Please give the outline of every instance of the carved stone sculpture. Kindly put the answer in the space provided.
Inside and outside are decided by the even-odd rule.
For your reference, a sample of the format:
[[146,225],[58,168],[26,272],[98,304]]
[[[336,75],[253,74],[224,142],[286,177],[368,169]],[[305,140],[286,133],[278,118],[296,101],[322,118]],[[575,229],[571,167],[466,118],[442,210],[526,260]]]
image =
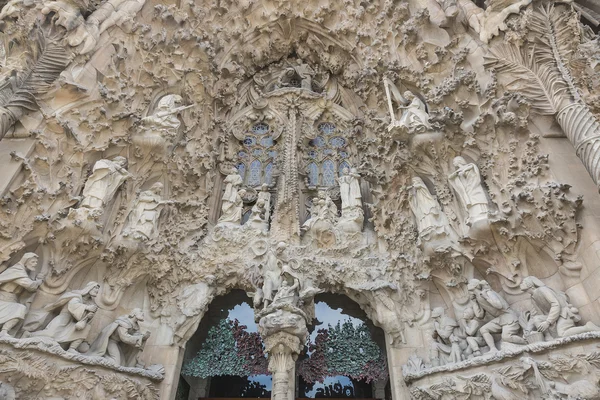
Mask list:
[[60,313],[52,319],[45,329],[32,333],[29,337],[49,337],[61,345],[71,351],[76,351],[83,341],[87,338],[91,328],[90,323],[98,308],[94,303],[94,299],[98,293],[100,286],[97,282],[89,282],[83,289],[71,291],[64,294],[56,301],[44,307],[44,311]]
[[523,279],[520,288],[531,295],[532,301],[541,313],[534,313],[533,320],[536,330],[543,333],[550,332],[557,337],[564,337],[592,331],[599,331],[600,327],[590,322],[587,323],[583,326],[578,326],[581,320],[578,309],[569,303],[569,299],[565,293],[553,289],[549,287],[536,277],[530,276]]
[[485,345],[485,341],[480,333],[480,329],[483,323],[483,321],[475,316],[475,313],[472,305],[468,304],[463,311],[463,317],[459,321],[466,337],[465,339],[469,347],[463,351],[464,356],[469,357],[476,357],[482,355],[482,349]]
[[360,176],[355,168],[350,169],[344,168],[341,176],[337,179],[339,186],[342,205],[341,216],[337,226],[342,231],[348,233],[353,233],[361,231],[364,219],[364,215],[362,207],[362,199],[360,185]]
[[433,335],[434,341],[432,345],[430,358],[433,366],[443,365],[447,363],[456,363],[462,361],[462,356],[461,341],[463,334],[459,332],[460,328],[458,323],[452,318],[446,315],[443,308],[437,308],[432,311],[431,316],[434,322],[434,328]]
[[342,175],[337,179],[339,186],[342,205],[342,215],[344,215],[344,211],[355,208],[362,208],[362,199],[360,187],[360,177],[355,168],[349,169],[345,167],[342,171]]
[[174,338],[174,343],[181,346],[186,343],[189,338],[193,335],[196,330],[214,295],[216,289],[213,285],[216,278],[212,275],[204,276],[204,281],[185,287],[177,299],[177,305],[181,315],[177,317],[173,324]]
[[84,355],[91,357],[102,357],[110,360],[117,365],[130,366],[135,366],[137,361],[137,355],[143,348],[147,339],[150,335],[149,331],[142,333],[138,323],[144,321],[144,315],[142,309],[134,309],[128,315],[124,315],[118,318],[112,323],[105,327],[91,345],[89,350]]
[[284,265],[281,274],[282,278],[281,283],[277,292],[273,298],[272,307],[280,307],[284,305],[290,305],[294,307],[298,307],[300,286],[300,282],[297,276],[293,274],[288,265]]
[[[289,87],[293,87],[296,85],[303,89],[307,89],[312,91],[312,80],[315,73],[311,67],[307,64],[302,62],[301,60],[297,60],[296,63],[282,71],[279,77],[277,86],[281,88]],[[299,81],[295,83],[296,79]]]
[[139,132],[133,137],[134,143],[153,149],[158,149],[164,146],[167,141],[173,139],[177,133],[181,123],[177,115],[183,111],[192,107],[194,105],[180,106],[182,99],[179,95],[170,94],[164,96],[160,99],[156,108],[152,114],[145,117],[141,120],[142,126],[139,128]]
[[[403,96],[395,85],[387,77],[384,81],[391,120],[388,131],[398,127],[405,130],[411,134],[415,134],[424,133],[432,128],[429,122],[429,115],[422,100],[410,91],[405,91]],[[397,111],[393,108],[393,99],[397,104]],[[399,119],[395,116],[399,114]]]
[[129,215],[128,224],[125,229],[124,236],[130,236],[134,239],[139,240],[146,241],[154,237],[163,206],[166,204],[172,204],[172,201],[163,201],[161,195],[163,187],[162,183],[158,182],[151,186],[149,190],[141,192],[137,199],[133,209]]
[[484,319],[488,321],[480,328],[480,332],[491,351],[498,351],[492,334],[497,333],[501,333],[501,338],[503,342],[521,345],[528,344],[522,337],[518,335],[521,329],[518,316],[509,306],[505,299],[492,289],[486,281],[471,279],[468,284],[468,289],[474,312],[477,318]]
[[72,46],[78,46],[83,43],[83,45],[80,50],[80,54],[84,54],[88,53],[94,49],[102,33],[113,26],[117,26],[125,28],[125,25],[132,25],[134,16],[140,11],[147,0],[109,0],[96,9],[87,19],[85,23],[81,25],[73,32],[69,36],[69,44]]
[[222,213],[218,223],[230,223],[239,225],[241,223],[243,206],[243,201],[242,197],[245,193],[244,189],[239,189],[243,182],[241,177],[236,170],[227,176],[224,181],[225,185],[225,191],[222,200]]
[[265,308],[273,301],[274,297],[281,285],[282,278],[281,278],[283,263],[282,257],[288,245],[284,242],[279,242],[273,250],[273,248],[269,249],[265,261],[262,265],[263,283],[262,291],[263,295],[263,305]]
[[269,188],[267,184],[266,183],[261,186],[261,190],[258,194],[257,202],[259,200],[263,200],[264,202],[264,214],[263,219],[268,223],[269,220],[271,215],[271,193],[269,192]]
[[246,224],[248,226],[253,229],[266,232],[268,229],[268,223],[265,216],[266,214],[266,205],[264,199],[259,198],[254,205],[251,210],[251,214]]
[[335,234],[333,230],[335,224],[338,218],[337,217],[338,212],[337,207],[325,190],[318,191],[318,197],[313,199],[311,210],[311,217],[303,224],[301,229],[306,232],[305,237],[311,238],[316,240],[317,244],[324,247],[333,243],[335,243]]
[[467,223],[470,226],[483,219],[487,219],[488,207],[488,201],[481,183],[481,178],[477,166],[472,163],[467,164],[463,157],[458,156],[454,158],[453,163],[456,169],[448,178],[450,184],[458,196],[462,204],[466,209],[468,214]]
[[83,190],[83,198],[79,207],[100,212],[112,199],[121,185],[131,176],[126,169],[127,165],[127,160],[125,157],[117,156],[112,161],[105,159],[97,161],[94,165],[92,174],[88,179]]
[[440,236],[445,236],[448,232],[448,221],[437,200],[432,195],[422,179],[418,177],[412,177],[412,184],[409,188],[410,192],[410,207],[416,219],[420,240],[428,241]]
[[0,324],[2,328],[0,335],[8,335],[11,330],[20,322],[24,319],[27,311],[27,305],[21,304],[19,296],[25,291],[35,292],[42,283],[42,279],[38,276],[35,280],[30,278],[29,272],[35,271],[38,261],[38,256],[34,253],[25,253],[20,261],[0,273]]

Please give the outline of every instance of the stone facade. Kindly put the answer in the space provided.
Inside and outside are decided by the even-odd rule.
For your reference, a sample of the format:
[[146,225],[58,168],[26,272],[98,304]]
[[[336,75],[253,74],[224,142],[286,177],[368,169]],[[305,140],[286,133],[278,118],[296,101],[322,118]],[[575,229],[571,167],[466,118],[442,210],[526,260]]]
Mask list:
[[345,295],[385,334],[385,349],[392,399],[600,399],[600,196],[600,40],[597,34],[600,12],[598,1],[488,0],[485,5],[468,0],[319,1],[0,0],[0,168],[0,399],[175,399],[185,349],[214,298],[241,289],[253,298],[254,314],[272,377],[272,399],[291,400],[295,397],[295,369],[315,316],[315,296],[324,292]]

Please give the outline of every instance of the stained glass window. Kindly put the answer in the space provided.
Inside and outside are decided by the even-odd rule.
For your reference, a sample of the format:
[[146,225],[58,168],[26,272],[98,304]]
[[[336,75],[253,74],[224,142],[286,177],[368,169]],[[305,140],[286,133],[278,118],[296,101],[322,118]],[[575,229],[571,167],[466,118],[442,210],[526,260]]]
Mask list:
[[250,127],[242,141],[243,149],[238,152],[238,170],[245,184],[252,187],[260,187],[263,183],[272,184],[274,163],[278,153],[276,149],[277,144],[273,137],[271,128],[267,123],[259,122]]
[[347,140],[342,136],[335,124],[328,122],[322,122],[317,127],[319,135],[313,139],[309,141],[309,148],[306,154],[308,158],[307,173],[308,181],[310,186],[317,186],[328,187],[335,186],[337,177],[341,175],[343,168],[351,168],[348,160],[349,156],[346,148],[348,144]]

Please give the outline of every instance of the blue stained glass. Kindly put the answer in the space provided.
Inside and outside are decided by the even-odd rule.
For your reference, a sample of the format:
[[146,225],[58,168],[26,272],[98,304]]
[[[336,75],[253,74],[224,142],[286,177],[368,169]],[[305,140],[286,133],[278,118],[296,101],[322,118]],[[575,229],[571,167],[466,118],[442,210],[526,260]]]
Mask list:
[[238,154],[238,157],[241,158],[245,158],[249,155],[246,152],[242,151],[241,150]]
[[334,124],[327,122],[326,122],[318,125],[318,129],[325,134],[331,134],[335,131],[335,127],[336,128]]
[[257,123],[259,124],[255,124],[252,129],[253,133],[260,135],[267,133],[269,131],[269,127],[267,124],[263,123]]
[[336,173],[335,172],[335,166],[333,161],[331,160],[325,160],[322,166],[323,186],[334,186],[335,184]]
[[250,137],[246,137],[243,142],[246,147],[250,147],[256,144],[256,140],[254,138]]
[[344,138],[340,137],[334,137],[329,140],[330,145],[337,148],[342,147],[346,145],[346,141]]
[[331,149],[327,149],[322,152],[326,155],[334,154],[333,153],[335,152]]
[[266,167],[265,168],[265,183],[269,185],[271,184],[272,177],[273,163],[268,163]]
[[316,186],[318,183],[318,177],[319,173],[317,165],[313,162],[308,165],[308,176],[309,184],[312,186]]
[[318,153],[314,150],[310,150],[309,152],[308,150],[308,156],[311,158],[316,158],[316,157]]
[[268,136],[261,139],[260,142],[261,145],[268,148],[269,147],[273,146],[273,138],[270,136]]
[[342,158],[346,158],[348,157],[348,153],[346,152],[342,152],[344,151],[340,152],[339,153],[340,157]]
[[246,165],[243,163],[238,163],[237,167],[239,175],[241,176],[242,180],[244,179],[246,170]]
[[261,185],[261,162],[258,160],[254,160],[250,165],[249,171],[249,175],[247,184],[252,187]]
[[274,151],[269,151],[268,153],[269,157],[275,158],[277,156],[278,152],[273,150]]
[[351,168],[349,164],[345,161],[341,162],[338,169],[339,173],[340,177],[341,176],[344,168],[348,168],[349,169]]
[[310,143],[312,146],[319,147],[323,147],[326,143],[323,137],[322,137],[319,136],[314,139],[311,140]]
[[252,154],[255,156],[259,156],[263,154],[263,150],[259,149],[254,149],[256,150],[253,150]]

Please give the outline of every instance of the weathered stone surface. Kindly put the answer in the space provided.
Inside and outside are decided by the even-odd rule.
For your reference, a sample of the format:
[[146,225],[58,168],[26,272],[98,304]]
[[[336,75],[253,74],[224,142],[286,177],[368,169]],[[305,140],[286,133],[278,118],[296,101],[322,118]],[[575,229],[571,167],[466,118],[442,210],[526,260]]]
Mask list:
[[[267,349],[275,399],[293,399],[296,363],[315,315],[314,295],[327,292],[348,296],[384,331],[392,398],[598,399],[598,367],[600,254],[597,243],[600,236],[600,39],[586,23],[595,23],[597,7],[589,2],[571,4],[538,0],[489,0],[482,9],[470,0],[345,1],[202,1],[116,0],[96,1],[10,0],[0,10],[0,264],[0,398],[174,398],[185,348],[215,298],[237,288],[252,294],[255,318]],[[374,393],[385,395],[380,383]]]

